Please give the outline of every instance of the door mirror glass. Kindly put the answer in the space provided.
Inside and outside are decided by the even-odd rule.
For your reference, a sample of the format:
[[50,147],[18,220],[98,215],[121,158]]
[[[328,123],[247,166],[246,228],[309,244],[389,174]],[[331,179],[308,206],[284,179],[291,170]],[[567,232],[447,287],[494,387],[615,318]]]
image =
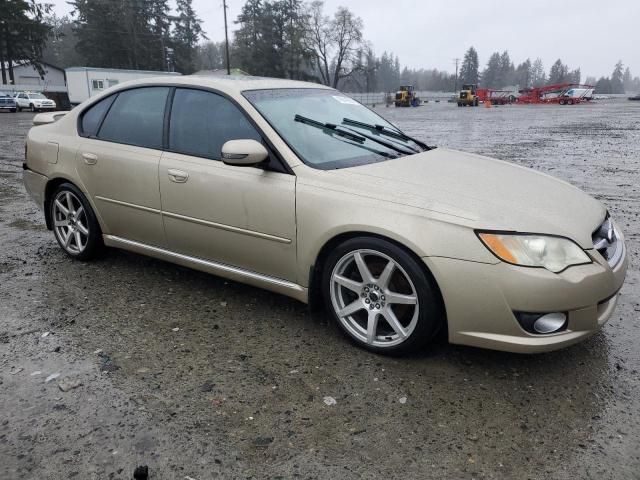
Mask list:
[[260,143],[255,140],[249,139],[242,139],[240,140],[230,140],[224,143],[222,147],[222,159],[225,164],[237,166],[254,166],[264,161],[268,158],[269,154],[265,147]]

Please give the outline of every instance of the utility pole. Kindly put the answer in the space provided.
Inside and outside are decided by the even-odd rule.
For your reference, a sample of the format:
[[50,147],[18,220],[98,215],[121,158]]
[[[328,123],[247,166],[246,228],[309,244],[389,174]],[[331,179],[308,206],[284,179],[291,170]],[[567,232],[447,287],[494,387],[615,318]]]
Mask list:
[[457,58],[453,59],[455,63],[455,75],[454,92],[457,92],[458,88],[457,89],[458,71],[458,67],[460,59],[461,58]]
[[230,75],[231,73],[230,67],[229,52],[228,30],[227,21],[227,11],[226,0],[223,0],[224,19],[225,31],[225,42],[226,56],[226,60],[227,74]]

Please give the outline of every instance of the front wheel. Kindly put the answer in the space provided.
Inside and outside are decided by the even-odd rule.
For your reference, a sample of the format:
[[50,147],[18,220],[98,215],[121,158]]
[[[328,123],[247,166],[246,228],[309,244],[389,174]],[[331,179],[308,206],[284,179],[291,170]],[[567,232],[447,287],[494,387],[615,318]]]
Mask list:
[[413,256],[397,245],[386,240],[375,238],[361,237],[345,241],[330,254],[323,272],[323,291],[327,308],[343,331],[358,345],[377,353],[402,354],[423,348],[438,332],[444,323],[444,317],[440,296],[434,281]]
[[35,112],[36,110],[34,105],[32,104],[30,104],[30,110],[31,112]]
[[97,255],[103,246],[101,229],[94,213],[86,198],[78,188],[69,183],[62,183],[54,193],[50,205],[51,222],[56,239],[63,250],[73,258],[81,260],[89,260]]

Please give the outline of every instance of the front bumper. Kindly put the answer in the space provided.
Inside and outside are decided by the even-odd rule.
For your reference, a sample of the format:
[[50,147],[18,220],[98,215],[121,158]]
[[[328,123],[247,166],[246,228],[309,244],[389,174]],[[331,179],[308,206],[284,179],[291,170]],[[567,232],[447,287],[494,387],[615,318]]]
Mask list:
[[25,165],[23,171],[23,180],[26,190],[34,201],[39,207],[44,212],[45,191],[48,178],[45,176],[29,169]]
[[[534,353],[555,350],[581,341],[597,332],[611,316],[617,303],[617,295],[624,281],[628,262],[626,248],[619,262],[612,268],[596,250],[587,251],[594,262],[590,264],[571,267],[557,275],[544,269],[520,267],[504,263],[488,264],[438,257],[428,257],[423,260],[431,270],[440,286],[446,309],[450,343],[521,353]],[[514,315],[514,311],[538,313],[565,312],[568,318],[567,328],[557,333],[545,334],[532,334],[522,328]]]

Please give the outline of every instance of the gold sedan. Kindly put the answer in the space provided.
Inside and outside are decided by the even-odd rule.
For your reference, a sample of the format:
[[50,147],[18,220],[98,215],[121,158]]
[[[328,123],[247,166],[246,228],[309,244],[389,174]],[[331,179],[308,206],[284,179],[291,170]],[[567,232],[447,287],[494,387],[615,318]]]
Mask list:
[[355,343],[379,353],[401,353],[424,347],[443,328],[452,343],[519,352],[541,352],[573,344],[595,333],[611,317],[628,263],[622,233],[601,203],[565,182],[512,164],[472,154],[433,147],[411,137],[370,110],[336,90],[313,84],[283,80],[173,77],[123,83],[90,99],[70,112],[37,115],[28,136],[24,181],[63,250],[77,260],[90,260],[106,245],[133,251],[288,295],[306,303],[321,299],[338,324]]

